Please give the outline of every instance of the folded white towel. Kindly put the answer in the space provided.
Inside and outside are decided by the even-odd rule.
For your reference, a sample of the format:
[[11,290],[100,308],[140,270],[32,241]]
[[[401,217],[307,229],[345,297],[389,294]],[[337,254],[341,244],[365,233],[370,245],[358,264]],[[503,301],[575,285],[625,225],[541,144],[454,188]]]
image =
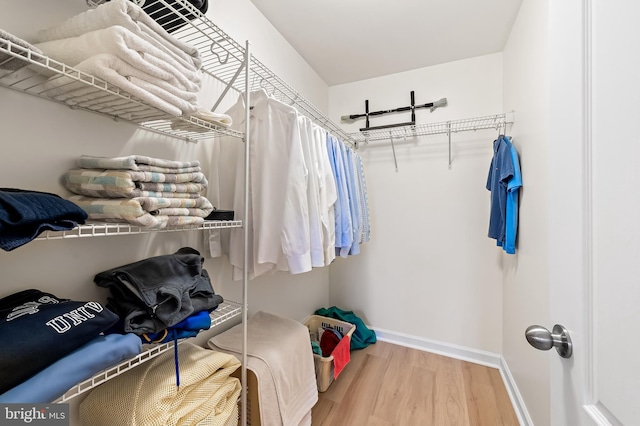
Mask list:
[[149,75],[189,92],[198,92],[201,86],[201,79],[198,73],[181,65],[173,56],[158,49],[134,33],[122,26],[112,26],[107,28],[89,32],[80,36],[45,42],[36,44],[47,56],[71,66],[75,66],[81,62],[95,55],[103,53],[114,55]]
[[[76,69],[102,79],[122,89],[138,99],[167,113],[174,116],[188,115],[193,113],[198,109],[197,105],[179,97],[172,93],[173,90],[169,84],[160,80],[158,84],[149,83],[149,78],[141,71],[113,55],[101,54],[92,57],[76,65]],[[73,105],[77,104],[74,100],[74,90],[79,90],[86,96],[85,85],[65,76],[51,78],[45,85],[45,94],[54,99],[63,101],[68,104]],[[86,103],[78,106],[87,107]],[[104,92],[97,95],[103,96]]]
[[173,52],[186,67],[192,66],[194,71],[200,68],[201,62],[198,50],[194,47],[177,39],[165,30],[138,6],[127,0],[113,0],[99,6],[92,10],[88,10],[68,19],[57,26],[38,32],[38,39],[42,42],[80,36],[88,32],[116,25],[122,26],[137,34],[158,48],[168,52]]
[[[183,118],[188,119],[192,117],[214,125],[226,128],[230,127],[232,124],[232,118],[228,114],[212,112],[200,106],[197,111],[189,116]],[[175,130],[183,130],[203,133],[209,131],[207,128],[196,125],[191,122],[179,119],[174,119],[171,124],[171,128]]]

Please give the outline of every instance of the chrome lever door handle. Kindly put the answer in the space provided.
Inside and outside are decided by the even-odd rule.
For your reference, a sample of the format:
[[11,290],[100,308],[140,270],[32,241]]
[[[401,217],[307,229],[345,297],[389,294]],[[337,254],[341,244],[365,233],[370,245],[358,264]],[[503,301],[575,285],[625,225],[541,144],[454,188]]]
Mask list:
[[559,355],[564,358],[570,358],[572,355],[573,346],[567,329],[563,325],[555,324],[552,333],[544,327],[537,325],[533,325],[527,328],[525,335],[528,342],[535,348],[541,350],[549,350],[554,347],[555,347]]

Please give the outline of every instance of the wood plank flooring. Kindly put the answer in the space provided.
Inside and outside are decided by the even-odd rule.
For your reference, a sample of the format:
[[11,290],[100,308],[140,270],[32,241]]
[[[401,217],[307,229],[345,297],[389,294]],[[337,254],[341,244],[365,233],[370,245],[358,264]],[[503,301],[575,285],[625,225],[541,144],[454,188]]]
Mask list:
[[351,352],[351,361],[325,393],[319,393],[319,400],[312,412],[312,426],[489,426],[518,426],[518,421],[498,370],[492,368],[380,341],[362,350]]

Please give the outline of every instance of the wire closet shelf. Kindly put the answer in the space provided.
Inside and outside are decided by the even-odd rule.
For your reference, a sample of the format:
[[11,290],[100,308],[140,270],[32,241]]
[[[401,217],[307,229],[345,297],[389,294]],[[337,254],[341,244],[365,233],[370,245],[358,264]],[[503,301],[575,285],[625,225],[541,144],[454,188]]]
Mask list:
[[[213,106],[214,111],[230,90],[240,93],[245,92],[245,80],[247,71],[245,65],[245,48],[212,22],[199,10],[185,0],[155,0],[154,5],[160,6],[147,13],[154,19],[170,25],[186,23],[182,27],[172,32],[171,35],[188,44],[197,48],[202,60],[202,71],[225,85],[225,88]],[[283,103],[290,105],[328,131],[345,142],[354,144],[349,135],[316,107],[266,66],[252,55],[250,63],[249,78],[251,90],[264,89],[269,94]],[[93,7],[102,4],[106,0],[86,0],[88,5]],[[143,8],[146,0],[132,0]]]
[[[188,118],[176,117],[147,104],[119,87],[32,50],[16,44],[7,39],[0,37],[0,52],[23,61],[29,65],[16,71],[0,75],[0,86],[36,96],[77,109],[88,111],[111,117],[117,120],[134,123],[154,132],[187,140],[198,140],[223,135],[241,138],[243,133],[227,129],[193,117]],[[74,84],[93,89],[100,94],[95,96],[95,100],[75,104],[71,104],[49,97],[52,90],[51,83],[55,79],[63,79],[65,85]],[[188,126],[188,130],[173,129],[171,124],[180,121]],[[137,118],[131,118],[134,111]]]
[[70,230],[60,231],[46,231],[39,235],[35,240],[50,240],[91,237],[142,234],[160,232],[193,231],[213,229],[232,228],[238,228],[242,226],[242,221],[206,221],[200,225],[191,225],[173,226],[159,229],[155,228],[147,228],[124,223],[90,223],[78,226]]
[[513,124],[514,119],[513,112],[471,118],[406,126],[399,127],[350,133],[350,138],[358,143],[367,143],[373,141],[377,141],[393,139],[399,140],[428,135],[447,134],[469,131],[475,131],[485,129],[492,129],[499,130],[507,125]]

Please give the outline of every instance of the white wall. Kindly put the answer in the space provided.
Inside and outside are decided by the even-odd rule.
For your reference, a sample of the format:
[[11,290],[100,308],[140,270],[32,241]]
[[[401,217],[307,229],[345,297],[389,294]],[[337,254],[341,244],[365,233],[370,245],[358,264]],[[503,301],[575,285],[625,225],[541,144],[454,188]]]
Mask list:
[[327,108],[327,85],[259,11],[250,0],[217,0],[210,3],[207,16],[224,31],[244,46],[245,39],[250,41],[253,55],[281,78],[290,86],[319,109],[326,112]]
[[518,246],[517,254],[513,256],[504,255],[503,263],[504,267],[502,346],[504,356],[535,425],[547,425],[550,421],[550,402],[548,397],[550,381],[550,353],[533,349],[525,340],[524,332],[529,325],[538,324],[548,327],[552,327],[549,317],[550,289],[549,278],[549,239],[548,235],[550,207],[548,196],[550,182],[548,160],[550,152],[549,113],[549,99],[548,20],[548,1],[524,0],[504,51],[504,109],[515,111],[515,122],[512,129],[513,141],[519,152],[523,181],[520,200]]
[[[485,188],[492,151],[492,142],[498,134],[494,129],[453,135],[453,168],[448,171],[448,148],[446,134],[395,142],[399,171],[395,171],[391,147],[389,141],[373,142],[358,150],[364,161],[371,215],[371,242],[361,247],[361,254],[347,259],[338,259],[331,267],[330,302],[342,308],[354,311],[373,327],[461,346],[497,353],[501,352],[502,282],[500,249],[487,237],[490,194]],[[417,105],[446,97],[450,105],[431,113],[425,109],[416,111],[417,124],[475,117],[502,112],[502,54],[494,54],[329,88],[329,116],[338,123],[340,116],[364,112],[364,100],[369,99],[371,111],[410,105],[409,91],[414,90]],[[371,125],[410,120],[409,113],[372,119]],[[355,132],[365,121],[360,121],[344,127]]]

